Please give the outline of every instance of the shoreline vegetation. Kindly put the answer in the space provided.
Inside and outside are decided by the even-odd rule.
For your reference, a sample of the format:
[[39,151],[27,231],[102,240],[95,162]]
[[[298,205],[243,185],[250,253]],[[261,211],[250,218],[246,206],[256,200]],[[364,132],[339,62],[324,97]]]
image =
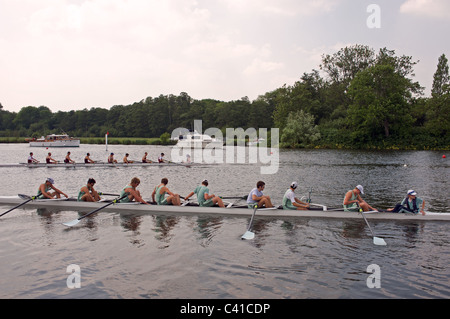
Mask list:
[[[338,144],[328,145],[324,144],[304,146],[300,145],[293,147],[289,145],[279,145],[280,149],[325,149],[362,150],[369,150],[380,151],[387,150],[399,150],[404,151],[408,150],[427,151],[449,151],[450,147],[431,147],[425,146],[403,145],[389,144],[385,143],[381,145],[366,145],[366,147],[353,147],[343,144]],[[108,137],[108,145],[174,145],[177,143],[173,141],[163,141],[159,138],[148,138]],[[25,137],[0,137],[0,144],[27,144],[28,142]],[[83,137],[79,139],[81,144],[105,145],[105,137]],[[238,145],[238,140],[234,138],[234,145]],[[270,139],[268,142],[268,147],[270,147]],[[249,141],[248,140],[244,140],[245,144]],[[250,147],[259,147],[257,145]]]
[[170,145],[170,133],[179,128],[192,129],[193,121],[201,118],[203,130],[217,127],[225,138],[226,128],[253,128],[257,131],[261,128],[279,128],[279,148],[302,148],[392,150],[450,150],[450,75],[448,61],[444,53],[439,57],[430,96],[424,96],[425,89],[415,79],[414,68],[419,63],[409,56],[396,54],[394,50],[383,48],[378,51],[364,45],[353,45],[341,49],[333,54],[324,54],[318,69],[304,74],[292,85],[285,85],[262,95],[252,101],[247,97],[227,102],[213,99],[194,99],[184,92],[147,98],[129,105],[115,105],[108,109],[95,107],[89,109],[53,112],[46,106],[24,106],[18,113],[7,111],[0,102],[0,143],[24,143],[26,137],[37,138],[51,134],[59,134],[64,131],[71,136],[80,138],[82,144],[104,144],[104,136],[109,131],[108,144]]

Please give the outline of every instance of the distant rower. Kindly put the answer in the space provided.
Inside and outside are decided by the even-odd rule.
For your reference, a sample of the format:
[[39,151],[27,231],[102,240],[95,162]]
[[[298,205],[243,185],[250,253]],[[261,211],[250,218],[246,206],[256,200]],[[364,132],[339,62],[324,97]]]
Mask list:
[[29,164],[32,163],[38,163],[40,162],[33,157],[33,153],[31,151],[30,154],[28,158],[28,162]]
[[70,156],[71,152],[67,152],[67,154],[64,160],[64,163],[70,163],[74,164],[76,162],[74,161],[70,158]]

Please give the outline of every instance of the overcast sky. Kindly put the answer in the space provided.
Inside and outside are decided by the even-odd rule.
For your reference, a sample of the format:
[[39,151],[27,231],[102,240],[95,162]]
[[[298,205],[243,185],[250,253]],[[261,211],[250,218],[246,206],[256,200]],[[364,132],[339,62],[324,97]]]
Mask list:
[[[368,45],[377,51],[383,47],[396,51],[397,55],[408,55],[421,62],[415,68],[416,78],[429,94],[439,56],[445,53],[450,59],[450,0],[197,0],[0,0],[0,102],[7,111],[19,111],[21,107],[46,105],[54,112],[96,107],[109,108],[114,105],[128,105],[148,97],[186,92],[194,99],[212,98],[225,101],[236,100],[246,96],[252,100],[285,84],[292,85],[306,72],[319,68],[322,54],[331,54],[348,45],[359,44]],[[370,4],[376,4],[380,9],[381,28],[369,28],[367,22],[376,11],[367,12]]]

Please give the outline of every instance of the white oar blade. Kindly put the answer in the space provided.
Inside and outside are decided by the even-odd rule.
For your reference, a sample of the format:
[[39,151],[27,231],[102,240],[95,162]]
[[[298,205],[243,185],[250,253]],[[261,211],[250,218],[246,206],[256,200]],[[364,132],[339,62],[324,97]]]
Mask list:
[[242,235],[241,239],[244,240],[250,240],[254,239],[255,235],[254,233],[250,231],[247,231]]
[[387,244],[384,239],[378,237],[374,237],[373,240],[374,244],[380,246],[387,246]]
[[72,227],[78,224],[81,221],[78,219],[74,219],[76,220],[73,220],[62,224],[68,227]]

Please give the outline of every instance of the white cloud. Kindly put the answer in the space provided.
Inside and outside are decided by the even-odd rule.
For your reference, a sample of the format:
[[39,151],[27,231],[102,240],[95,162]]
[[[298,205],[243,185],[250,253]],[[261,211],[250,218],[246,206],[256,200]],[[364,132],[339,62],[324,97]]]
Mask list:
[[276,0],[278,1],[270,0],[221,0],[231,11],[251,14],[256,15],[262,14],[286,16],[290,17],[295,16],[299,16],[314,15],[333,10],[342,0],[298,0],[294,1],[288,0]]
[[419,15],[417,16],[425,16],[435,18],[441,18],[450,19],[450,1],[446,0],[407,0],[400,7],[400,13]]

